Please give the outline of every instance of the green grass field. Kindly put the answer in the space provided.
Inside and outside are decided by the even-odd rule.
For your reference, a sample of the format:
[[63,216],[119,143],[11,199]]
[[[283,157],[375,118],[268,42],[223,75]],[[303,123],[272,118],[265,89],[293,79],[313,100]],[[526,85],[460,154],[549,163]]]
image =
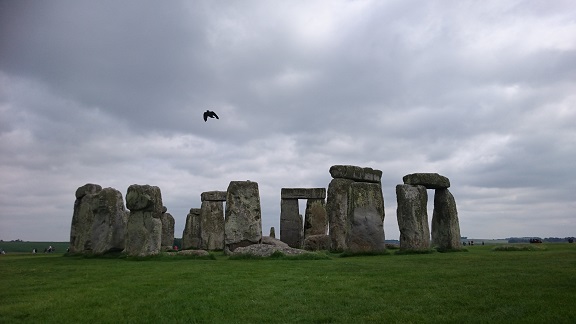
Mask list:
[[468,252],[407,255],[380,255],[342,258],[335,254],[324,260],[247,259],[231,260],[219,253],[214,260],[204,260],[164,257],[142,261],[73,257],[51,254],[9,254],[0,256],[0,323],[86,323],[293,323],[364,323],[368,322],[391,323],[449,322],[456,323],[576,323],[576,244],[543,244],[539,250],[493,251],[493,246],[468,246]]

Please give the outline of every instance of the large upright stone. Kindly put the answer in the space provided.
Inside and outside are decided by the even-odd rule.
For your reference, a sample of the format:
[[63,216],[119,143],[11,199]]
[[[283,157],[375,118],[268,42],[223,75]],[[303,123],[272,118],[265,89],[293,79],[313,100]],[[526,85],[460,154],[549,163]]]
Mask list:
[[303,222],[302,215],[299,214],[299,204],[298,199],[282,199],[281,202],[280,229],[280,240],[293,248],[301,248],[303,240]]
[[113,188],[105,188],[98,192],[93,202],[93,213],[94,217],[91,230],[92,253],[97,254],[104,254],[109,252],[120,251],[124,250],[125,246],[125,239],[128,217],[128,212],[124,206],[124,201],[121,192]]
[[385,215],[383,194],[379,183],[359,182],[355,182],[350,187],[348,211],[348,223],[349,227],[347,231],[346,242],[347,250],[353,252],[377,252],[385,250],[385,239],[383,225]]
[[223,201],[216,201],[204,200],[201,205],[200,228],[200,235],[201,249],[208,250],[224,250],[224,231],[225,227],[224,220],[224,206]]
[[339,178],[335,178],[330,183],[328,187],[326,206],[326,210],[329,223],[329,232],[332,243],[331,245],[331,249],[336,252],[341,252],[347,249],[346,240],[346,234],[348,226],[348,213],[349,189],[354,180]]
[[427,196],[426,187],[418,185],[416,186],[403,184],[405,185],[396,185],[397,207],[397,217],[400,234],[400,250],[405,251],[424,251],[430,249],[430,233],[428,224],[427,209]]
[[161,216],[162,229],[161,248],[163,250],[171,250],[174,245],[174,233],[175,221],[172,215],[168,213],[166,207],[163,207],[163,212]]
[[128,222],[125,252],[131,256],[146,256],[159,254],[161,249],[162,225],[161,218],[163,207],[160,188],[148,185],[130,185],[127,191],[126,200],[126,205],[130,212]]
[[433,189],[450,188],[450,182],[448,178],[437,173],[415,173],[413,174],[409,174],[403,177],[404,184],[415,185],[420,185],[424,186],[428,189]]
[[261,209],[258,183],[249,181],[231,181],[227,190],[225,220],[225,247],[230,251],[234,251],[236,248],[250,245],[260,243],[262,236]]
[[433,216],[432,221],[432,244],[440,250],[457,250],[461,249],[460,232],[457,209],[455,200],[450,191],[447,189],[435,189]]
[[328,230],[328,220],[325,205],[324,199],[308,199],[305,212],[304,233],[304,240],[309,236],[316,235],[326,235]]
[[76,189],[75,198],[71,228],[70,237],[70,253],[81,253],[92,250],[92,245],[91,240],[92,236],[91,232],[94,219],[93,207],[96,199],[97,201],[97,193],[102,190],[102,186],[95,184],[86,184]]
[[182,249],[199,249],[201,245],[200,219],[201,215],[201,208],[191,208],[187,216],[185,225],[182,237]]

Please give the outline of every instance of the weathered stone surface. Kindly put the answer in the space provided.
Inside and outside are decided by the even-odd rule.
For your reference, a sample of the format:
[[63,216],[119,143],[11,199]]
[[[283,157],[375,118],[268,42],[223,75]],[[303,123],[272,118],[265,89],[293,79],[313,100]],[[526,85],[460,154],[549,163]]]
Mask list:
[[75,195],[76,199],[80,199],[85,196],[85,195],[98,193],[102,188],[100,185],[88,183],[76,189]]
[[274,253],[278,251],[286,255],[295,255],[304,254],[310,252],[304,250],[287,247],[282,247],[273,245],[265,244],[255,244],[247,246],[236,248],[234,251],[229,253],[229,255],[243,255],[245,254],[262,257],[269,257]]
[[225,218],[225,246],[228,250],[233,251],[239,247],[260,243],[262,236],[261,209],[259,191],[257,182],[245,181],[231,181],[227,190]]
[[430,249],[430,233],[428,224],[427,207],[427,196],[426,187],[418,185],[416,186],[403,184],[405,185],[396,185],[397,207],[397,219],[400,232],[400,250],[409,250],[413,251],[426,250]]
[[280,240],[286,243],[291,247],[295,248],[299,248],[302,246],[303,236],[303,222],[302,215],[299,214],[299,203],[297,199],[282,199],[281,202],[280,229]]
[[331,246],[331,239],[329,235],[312,235],[307,237],[306,237],[304,241],[303,248],[305,250],[313,251],[324,250],[330,250]]
[[281,199],[326,199],[326,188],[281,188]]
[[460,232],[458,216],[455,199],[448,189],[435,189],[434,205],[432,223],[432,244],[438,248],[444,250],[457,250],[461,249]]
[[270,229],[269,235],[271,238],[275,238],[275,229],[276,228],[272,227]]
[[304,238],[314,235],[323,235],[327,234],[328,228],[328,220],[325,205],[324,199],[308,199],[307,202],[305,213],[304,234]]
[[208,256],[210,255],[209,252],[208,252],[204,250],[180,250],[182,251],[174,252],[166,252],[166,255],[170,255],[173,256],[177,255],[182,256]]
[[428,189],[432,189],[449,188],[450,186],[450,182],[448,178],[437,173],[415,173],[413,174],[409,174],[403,177],[404,184],[415,185],[422,185]]
[[174,244],[174,233],[175,221],[172,215],[166,212],[168,210],[164,207],[166,210],[161,216],[162,229],[161,248],[163,250],[169,250],[173,248]]
[[182,249],[196,249],[200,248],[201,244],[200,220],[201,214],[201,208],[191,208],[189,213],[187,216],[185,225],[182,237]]
[[385,215],[384,206],[384,200],[380,184],[376,183],[358,182],[354,182],[350,187],[348,210],[348,227],[346,235],[346,250],[353,252],[377,252],[385,250],[385,239],[383,225]]
[[92,236],[91,232],[94,219],[94,215],[93,210],[94,200],[97,200],[96,194],[103,189],[101,186],[96,184],[85,184],[77,189],[75,193],[76,199],[74,203],[73,215],[72,219],[70,237],[70,253],[81,253],[92,250],[92,245],[91,240]]
[[104,254],[109,252],[125,250],[125,239],[128,217],[128,212],[124,206],[124,201],[121,192],[113,188],[105,188],[98,192],[93,200],[93,213],[94,217],[91,230],[91,241],[92,253],[97,254]]
[[265,244],[272,245],[280,247],[289,247],[289,245],[277,239],[268,236],[264,236],[263,235],[261,244]]
[[163,207],[160,188],[148,185],[131,185],[128,189],[126,196],[127,207],[130,211],[128,221],[125,252],[131,256],[145,256],[154,255],[160,253],[161,248],[162,226],[161,218]]
[[200,228],[200,238],[201,248],[207,250],[224,250],[224,230],[225,226],[224,221],[224,206],[223,201],[216,201],[204,200],[201,205]]
[[339,178],[348,179],[360,182],[369,182],[380,183],[381,181],[382,171],[373,169],[368,167],[362,167],[347,165],[335,165],[330,168],[330,173],[333,178]]
[[335,178],[330,183],[328,187],[326,206],[326,210],[329,221],[329,231],[332,242],[331,247],[332,251],[337,252],[343,252],[346,248],[346,234],[348,226],[348,207],[349,189],[354,181],[349,179]]
[[163,211],[162,199],[161,197],[160,188],[155,186],[145,185],[135,185],[130,185],[127,191],[126,200],[126,207],[131,211],[148,211],[153,212],[152,216],[159,219]]
[[201,201],[226,201],[226,191],[210,191],[206,192],[201,193]]

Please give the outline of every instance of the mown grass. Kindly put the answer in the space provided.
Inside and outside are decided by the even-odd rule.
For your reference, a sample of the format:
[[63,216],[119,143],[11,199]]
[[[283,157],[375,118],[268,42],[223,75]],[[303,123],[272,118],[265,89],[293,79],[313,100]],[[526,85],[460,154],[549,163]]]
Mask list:
[[46,254],[5,255],[0,257],[0,323],[71,323],[75,322],[116,323],[185,323],[357,323],[374,322],[397,323],[435,322],[512,323],[576,323],[576,308],[573,303],[576,284],[576,244],[546,244],[546,251],[517,251],[509,253],[494,252],[490,246],[469,247],[467,253],[443,253],[400,255],[395,254],[341,258],[336,254],[321,260],[290,260],[280,256],[266,259],[230,260],[220,252],[212,260],[162,257],[139,262],[123,259],[65,257]]

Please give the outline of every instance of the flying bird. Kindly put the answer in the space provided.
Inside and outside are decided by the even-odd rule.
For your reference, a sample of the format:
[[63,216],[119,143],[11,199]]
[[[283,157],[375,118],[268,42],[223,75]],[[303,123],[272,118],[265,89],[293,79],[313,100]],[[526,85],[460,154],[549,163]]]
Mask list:
[[207,110],[203,113],[203,116],[205,122],[206,122],[208,117],[213,118],[219,119],[218,115],[213,111]]

